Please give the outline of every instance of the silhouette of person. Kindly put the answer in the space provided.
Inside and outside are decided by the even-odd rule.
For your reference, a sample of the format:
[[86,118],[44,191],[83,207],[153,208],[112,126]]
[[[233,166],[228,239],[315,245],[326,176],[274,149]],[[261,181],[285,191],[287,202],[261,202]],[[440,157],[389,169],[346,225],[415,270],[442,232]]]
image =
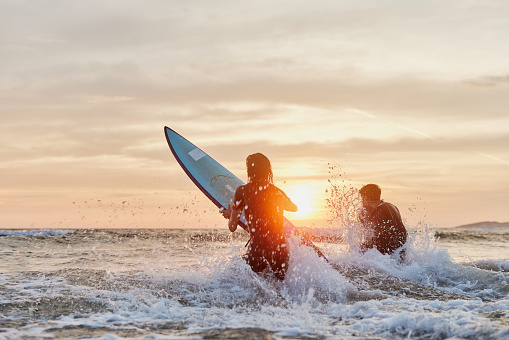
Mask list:
[[[375,184],[368,184],[359,189],[363,204],[363,213],[361,213],[360,219],[364,227],[371,235],[361,246],[361,250],[365,251],[374,247],[383,254],[392,254],[406,243],[407,239],[407,232],[401,218],[400,212],[396,206],[380,199],[381,195],[381,190],[379,186]],[[399,252],[402,260],[404,257],[404,248]]]
[[283,211],[297,211],[297,207],[284,192],[273,184],[273,175],[269,159],[261,153],[257,153],[248,156],[246,160],[248,183],[237,188],[234,198],[233,207],[229,204],[227,209],[221,211],[225,218],[229,219],[228,224],[230,232],[236,231],[241,212],[244,211],[250,237],[246,254],[244,258],[255,273],[264,273],[270,270],[278,280],[283,280],[288,269],[289,255],[289,244],[283,226]]

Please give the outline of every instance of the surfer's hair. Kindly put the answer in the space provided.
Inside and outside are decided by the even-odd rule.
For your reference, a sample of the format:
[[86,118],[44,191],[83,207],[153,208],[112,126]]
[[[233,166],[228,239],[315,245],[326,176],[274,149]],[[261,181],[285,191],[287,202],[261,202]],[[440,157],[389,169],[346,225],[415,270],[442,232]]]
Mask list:
[[273,184],[273,175],[270,162],[268,158],[264,155],[260,153],[250,154],[246,159],[246,162],[248,181],[249,182],[259,185]]
[[370,201],[379,201],[381,196],[381,190],[379,186],[375,184],[369,183],[371,184],[364,185],[359,191],[360,194],[363,200]]

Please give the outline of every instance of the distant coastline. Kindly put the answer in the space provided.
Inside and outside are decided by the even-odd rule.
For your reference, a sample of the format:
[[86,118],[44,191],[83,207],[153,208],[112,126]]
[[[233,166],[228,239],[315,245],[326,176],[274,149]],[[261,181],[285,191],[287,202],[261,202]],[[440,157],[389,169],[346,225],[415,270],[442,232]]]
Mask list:
[[485,222],[481,222],[464,225],[453,227],[456,229],[502,229],[509,228],[509,222],[503,222],[483,221]]

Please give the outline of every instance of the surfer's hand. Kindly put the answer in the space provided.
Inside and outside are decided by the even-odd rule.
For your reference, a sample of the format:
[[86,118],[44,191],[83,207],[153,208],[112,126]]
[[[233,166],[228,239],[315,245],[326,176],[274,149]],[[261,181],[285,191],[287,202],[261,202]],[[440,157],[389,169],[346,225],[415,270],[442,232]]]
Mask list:
[[224,218],[228,219],[230,218],[232,209],[231,208],[231,204],[228,204],[228,208],[226,209],[221,209],[220,212],[223,216]]

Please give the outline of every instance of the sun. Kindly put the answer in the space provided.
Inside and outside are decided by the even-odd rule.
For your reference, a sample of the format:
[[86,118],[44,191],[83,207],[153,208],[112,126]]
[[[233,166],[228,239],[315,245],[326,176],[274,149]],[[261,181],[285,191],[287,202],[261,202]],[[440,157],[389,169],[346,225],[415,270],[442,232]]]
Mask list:
[[285,187],[284,190],[287,195],[298,207],[298,212],[286,212],[289,218],[300,219],[311,219],[318,209],[318,195],[317,190],[314,185],[308,184],[302,184],[293,186]]

